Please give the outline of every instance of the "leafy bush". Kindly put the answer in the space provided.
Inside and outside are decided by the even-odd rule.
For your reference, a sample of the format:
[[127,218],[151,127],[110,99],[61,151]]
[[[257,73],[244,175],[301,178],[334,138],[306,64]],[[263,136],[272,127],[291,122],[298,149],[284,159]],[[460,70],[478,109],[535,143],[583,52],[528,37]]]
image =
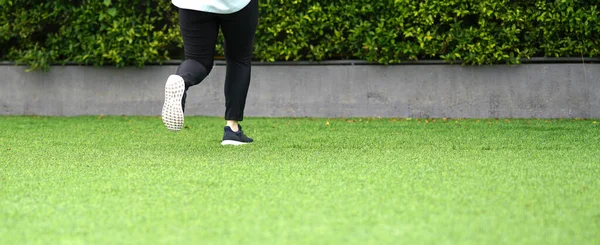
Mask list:
[[118,66],[137,65],[168,59],[169,51],[181,49],[178,29],[172,27],[177,16],[168,1],[134,0],[73,1],[63,0],[46,1],[36,0],[0,0],[0,42],[1,46],[0,51],[1,58],[28,64],[34,68],[46,68],[49,63],[60,63],[71,62],[98,65],[110,64]]
[[[528,1],[506,0],[352,0],[344,1],[322,0],[260,0],[260,19],[255,48],[255,58],[266,61],[297,60],[360,59],[385,64],[400,62],[404,60],[441,59],[451,62],[462,61],[469,64],[518,63],[523,59],[542,56],[563,57],[592,57],[600,54],[598,0],[534,0]],[[51,63],[71,62],[98,65],[140,65],[174,58],[181,59],[182,46],[177,25],[177,10],[167,1],[145,0],[128,0],[78,1],[0,0],[0,58],[28,64],[33,68],[46,67]],[[218,55],[223,55],[222,46],[218,45]]]

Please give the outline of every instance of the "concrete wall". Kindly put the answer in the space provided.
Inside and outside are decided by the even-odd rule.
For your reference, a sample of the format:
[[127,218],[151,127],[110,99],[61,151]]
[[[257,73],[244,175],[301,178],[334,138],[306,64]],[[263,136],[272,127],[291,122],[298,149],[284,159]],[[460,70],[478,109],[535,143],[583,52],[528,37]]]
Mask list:
[[[513,117],[520,118],[557,118],[561,117],[600,118],[600,64],[526,64],[515,66],[499,65],[493,66],[427,65],[418,64],[386,66],[364,65],[258,65],[253,67],[252,81],[246,108],[246,116],[305,117],[426,117],[475,118]],[[69,66],[53,66],[49,72],[25,72],[23,66],[0,65],[0,115],[120,115],[159,115],[162,107],[164,82],[167,76],[177,70],[175,65],[149,66],[142,68],[128,68]],[[187,115],[201,115],[222,116],[224,109],[223,84],[225,67],[219,64],[203,83],[189,90]]]

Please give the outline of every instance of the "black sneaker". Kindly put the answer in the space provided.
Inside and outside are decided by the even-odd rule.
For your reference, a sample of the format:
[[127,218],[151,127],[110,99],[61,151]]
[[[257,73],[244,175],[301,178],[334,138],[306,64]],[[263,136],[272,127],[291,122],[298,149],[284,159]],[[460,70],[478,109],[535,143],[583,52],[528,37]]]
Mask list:
[[241,145],[251,143],[253,142],[253,139],[248,137],[243,133],[241,125],[240,124],[238,132],[234,132],[229,126],[225,126],[223,140],[221,144],[224,145]]

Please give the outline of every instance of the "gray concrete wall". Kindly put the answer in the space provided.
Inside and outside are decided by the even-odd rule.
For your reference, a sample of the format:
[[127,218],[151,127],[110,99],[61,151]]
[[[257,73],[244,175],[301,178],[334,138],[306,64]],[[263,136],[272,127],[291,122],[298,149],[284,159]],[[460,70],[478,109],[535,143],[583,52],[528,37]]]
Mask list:
[[[561,117],[600,118],[600,64],[526,64],[514,66],[500,65],[490,66],[430,65],[412,65],[386,66],[362,65],[261,65],[253,67],[251,86],[246,108],[246,116],[291,117],[413,117],[486,118],[502,117],[523,118],[557,118]],[[162,107],[164,82],[167,76],[176,70],[176,66],[148,66],[144,68],[128,68],[69,66],[53,66],[49,72],[25,72],[25,67],[20,66],[2,65],[0,69],[0,114],[5,115],[123,115],[159,115]],[[223,86],[225,66],[216,66],[206,80],[189,91],[187,115],[199,115],[222,116],[224,109]]]

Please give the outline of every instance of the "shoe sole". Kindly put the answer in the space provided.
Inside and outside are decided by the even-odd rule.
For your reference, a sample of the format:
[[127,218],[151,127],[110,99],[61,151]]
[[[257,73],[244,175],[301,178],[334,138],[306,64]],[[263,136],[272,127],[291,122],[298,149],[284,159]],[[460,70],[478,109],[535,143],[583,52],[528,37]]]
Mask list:
[[178,131],[182,129],[184,122],[184,115],[182,105],[182,101],[185,88],[185,83],[181,77],[175,75],[171,75],[167,80],[165,87],[165,99],[161,114],[163,122],[166,128],[172,131]]
[[226,140],[222,141],[221,145],[233,145],[235,146],[248,144],[250,143],[243,142],[232,140]]

